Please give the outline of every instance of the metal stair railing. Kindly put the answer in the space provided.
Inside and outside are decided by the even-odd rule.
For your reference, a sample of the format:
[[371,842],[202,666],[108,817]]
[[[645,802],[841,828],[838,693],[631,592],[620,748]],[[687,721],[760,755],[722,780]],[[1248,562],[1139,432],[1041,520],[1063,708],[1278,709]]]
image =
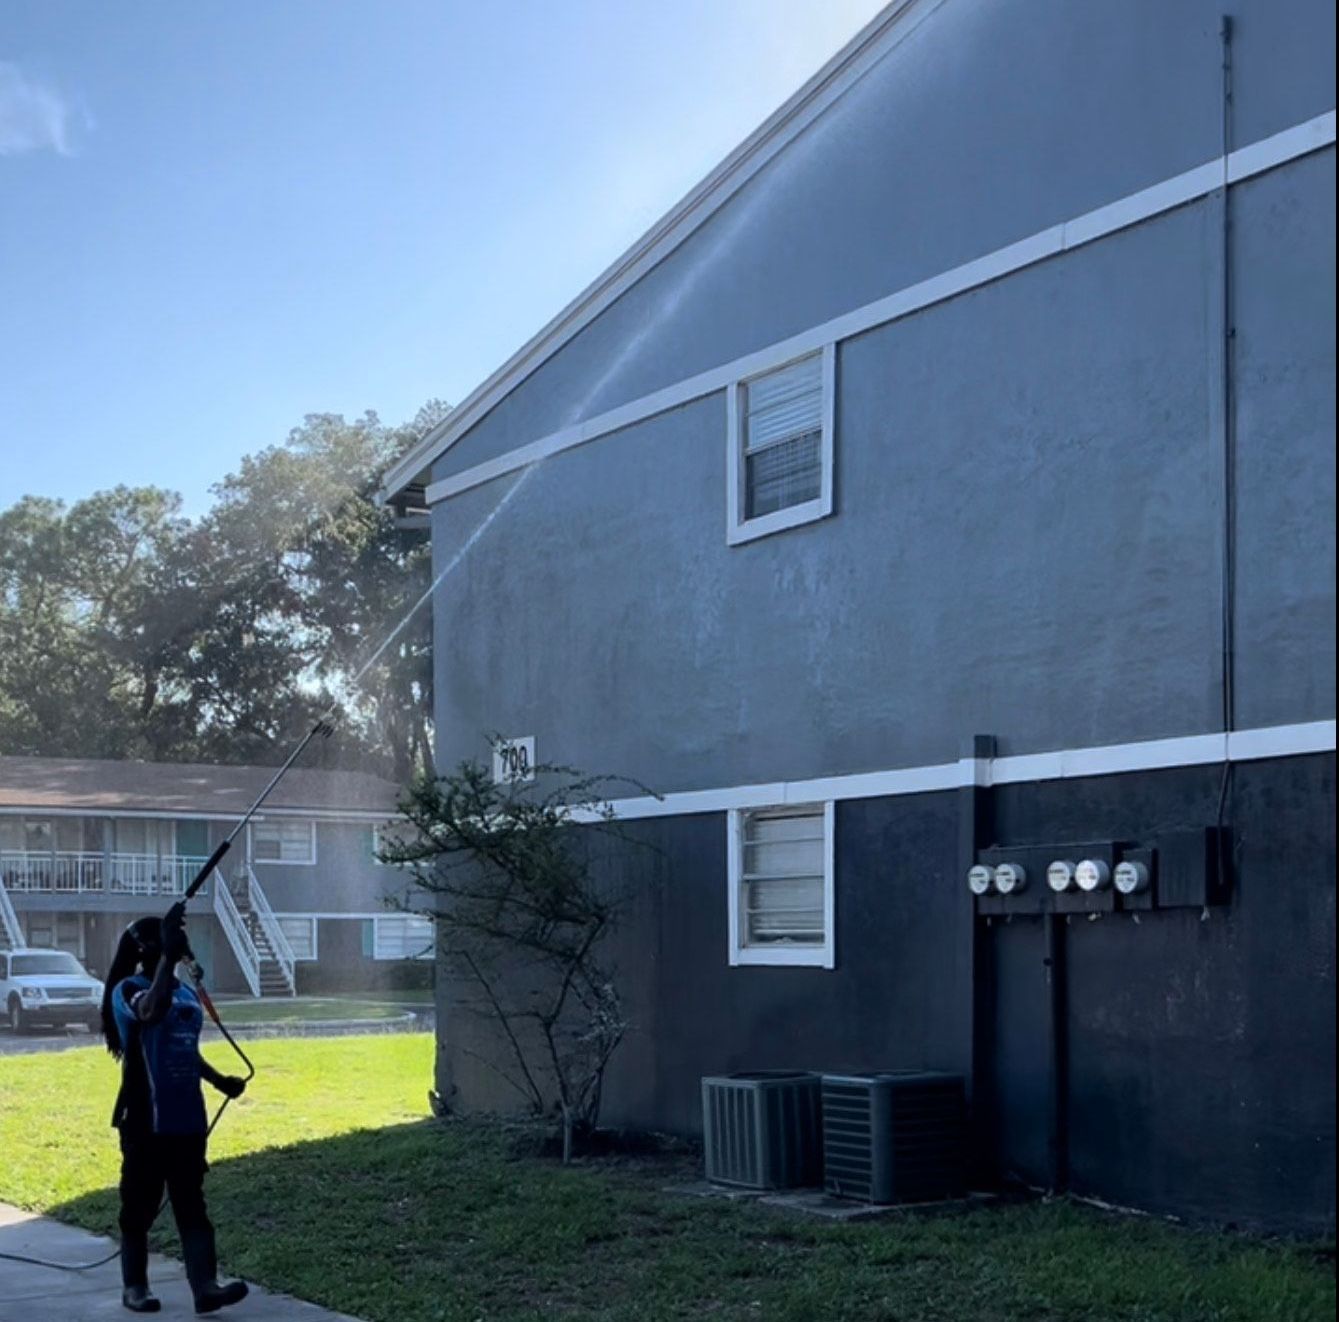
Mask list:
[[8,896],[2,875],[0,875],[0,935],[9,947],[14,948],[22,947],[24,943],[22,931],[17,915]]
[[250,907],[270,948],[273,958],[283,976],[289,995],[296,994],[295,971],[295,955],[259,881],[248,863],[246,870]]
[[257,998],[261,997],[260,969],[261,960],[255,945],[224,878],[215,869],[214,900],[214,911],[236,957],[252,995]]

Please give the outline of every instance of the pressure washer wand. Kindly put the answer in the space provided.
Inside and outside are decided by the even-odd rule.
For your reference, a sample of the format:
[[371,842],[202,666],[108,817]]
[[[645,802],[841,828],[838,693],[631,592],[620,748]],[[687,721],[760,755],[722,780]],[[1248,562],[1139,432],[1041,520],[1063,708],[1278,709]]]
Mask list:
[[183,902],[191,900],[202,886],[210,873],[214,870],[231,848],[232,843],[268,798],[311,741],[319,735],[327,737],[334,731],[326,718],[329,712],[319,718],[296,746],[243,816],[201,867],[184,893]]

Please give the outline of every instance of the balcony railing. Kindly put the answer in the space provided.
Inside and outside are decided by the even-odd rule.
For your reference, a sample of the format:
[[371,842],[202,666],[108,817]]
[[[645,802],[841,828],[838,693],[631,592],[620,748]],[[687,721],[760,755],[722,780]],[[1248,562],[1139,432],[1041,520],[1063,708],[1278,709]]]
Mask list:
[[10,893],[81,894],[182,895],[206,860],[206,856],[84,852],[80,851],[0,851],[0,878]]

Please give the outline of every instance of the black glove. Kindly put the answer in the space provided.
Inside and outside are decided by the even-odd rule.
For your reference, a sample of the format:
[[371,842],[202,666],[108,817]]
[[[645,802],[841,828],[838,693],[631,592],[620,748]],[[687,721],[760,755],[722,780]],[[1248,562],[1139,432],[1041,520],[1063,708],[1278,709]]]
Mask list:
[[165,958],[174,965],[185,956],[189,948],[184,929],[185,903],[180,901],[172,905],[162,920],[163,950]]
[[246,1086],[246,1080],[238,1076],[222,1076],[219,1082],[219,1090],[230,1099],[237,1099],[244,1093]]

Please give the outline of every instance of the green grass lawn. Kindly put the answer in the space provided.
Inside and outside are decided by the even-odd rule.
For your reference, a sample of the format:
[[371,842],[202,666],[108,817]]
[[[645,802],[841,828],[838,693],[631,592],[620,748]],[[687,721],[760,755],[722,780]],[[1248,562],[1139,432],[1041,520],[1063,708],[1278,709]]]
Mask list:
[[360,997],[279,997],[263,999],[237,999],[215,1003],[224,1022],[228,1027],[261,1024],[296,1024],[340,1020],[385,1020],[401,1018],[406,1012],[405,1006],[371,996]]
[[[433,1044],[426,1034],[255,1042],[259,1077],[217,1130],[207,1188],[227,1270],[378,1322],[538,1322],[542,1319],[747,1319],[759,1322],[977,1322],[1060,1322],[1232,1322],[1249,1319],[1306,1322],[1335,1316],[1333,1252],[1176,1228],[1149,1220],[1120,1218],[1062,1203],[1003,1206],[950,1215],[835,1226],[749,1205],[674,1197],[661,1186],[686,1172],[666,1162],[604,1161],[571,1166],[523,1155],[498,1125],[424,1120]],[[104,1053],[92,1049],[0,1059],[0,1198],[109,1233],[114,1225],[116,1153],[107,1124],[117,1073]],[[226,1049],[210,1048],[210,1057],[227,1070]],[[173,1234],[164,1228],[159,1246],[173,1252]]]

